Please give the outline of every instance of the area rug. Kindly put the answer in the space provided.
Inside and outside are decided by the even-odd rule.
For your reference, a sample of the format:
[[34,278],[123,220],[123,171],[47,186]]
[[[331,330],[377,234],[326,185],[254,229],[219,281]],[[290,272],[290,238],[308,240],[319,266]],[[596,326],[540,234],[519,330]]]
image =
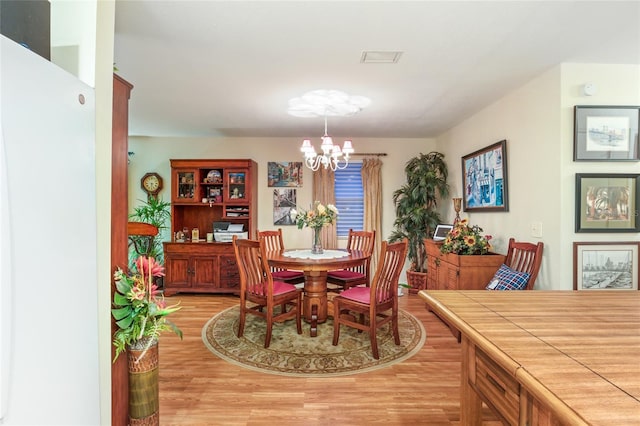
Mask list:
[[216,315],[205,324],[202,331],[203,342],[212,353],[233,364],[256,371],[278,375],[312,377],[326,377],[356,374],[384,368],[410,358],[422,348],[426,334],[420,321],[404,310],[399,310],[399,327],[401,344],[396,347],[388,324],[379,329],[377,334],[380,359],[376,361],[372,355],[368,334],[349,327],[342,326],[338,346],[332,346],[333,330],[333,322],[330,317],[324,324],[318,324],[318,337],[310,337],[309,326],[303,320],[303,334],[297,335],[294,320],[274,324],[272,339],[269,348],[263,348],[266,329],[265,321],[253,315],[247,315],[244,336],[238,339],[239,306],[234,306]]

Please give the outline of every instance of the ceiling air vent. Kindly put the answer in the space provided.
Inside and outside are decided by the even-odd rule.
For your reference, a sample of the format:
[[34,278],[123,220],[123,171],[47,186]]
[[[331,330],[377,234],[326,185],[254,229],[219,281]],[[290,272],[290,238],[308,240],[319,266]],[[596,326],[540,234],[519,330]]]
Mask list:
[[399,51],[363,51],[361,58],[361,63],[397,63],[403,53]]

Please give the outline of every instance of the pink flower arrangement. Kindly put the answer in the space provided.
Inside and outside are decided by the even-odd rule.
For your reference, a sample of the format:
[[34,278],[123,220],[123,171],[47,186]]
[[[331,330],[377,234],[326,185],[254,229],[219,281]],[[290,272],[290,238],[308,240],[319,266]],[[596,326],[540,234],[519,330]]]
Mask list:
[[125,274],[119,267],[114,274],[116,289],[113,302],[112,314],[116,321],[118,328],[114,335],[113,343],[116,349],[114,361],[128,347],[135,347],[142,346],[146,350],[157,340],[163,331],[171,330],[182,338],[182,331],[167,319],[167,315],[180,309],[177,305],[167,307],[162,293],[154,282],[154,277],[164,276],[164,268],[152,257],[141,256],[135,262],[135,273]]

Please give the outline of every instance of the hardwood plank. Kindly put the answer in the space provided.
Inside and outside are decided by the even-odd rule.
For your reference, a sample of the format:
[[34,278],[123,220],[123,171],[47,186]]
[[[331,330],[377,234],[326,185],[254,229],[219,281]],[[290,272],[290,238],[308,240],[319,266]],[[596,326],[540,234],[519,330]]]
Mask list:
[[[432,313],[427,311],[424,301],[416,295],[405,295],[399,299],[400,307],[410,312],[423,322],[427,337],[424,347],[410,359],[385,369],[367,373],[329,378],[296,378],[259,373],[230,364],[212,354],[204,345],[201,338],[202,327],[214,314],[239,303],[239,298],[229,295],[188,295],[180,294],[166,299],[169,305],[179,300],[183,308],[170,318],[184,331],[184,341],[169,332],[160,339],[160,421],[162,425],[360,425],[368,424],[403,425],[460,425],[460,377],[461,347],[448,328]],[[501,424],[487,407],[483,406],[484,425],[496,426]]]

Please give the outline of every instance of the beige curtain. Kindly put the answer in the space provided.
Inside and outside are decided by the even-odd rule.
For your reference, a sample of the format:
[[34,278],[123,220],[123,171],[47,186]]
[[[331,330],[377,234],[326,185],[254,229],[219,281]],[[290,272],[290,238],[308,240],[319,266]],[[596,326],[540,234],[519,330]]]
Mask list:
[[364,230],[376,230],[376,235],[375,246],[371,261],[371,269],[373,274],[377,267],[377,262],[381,247],[381,241],[385,238],[382,234],[382,186],[381,173],[382,161],[377,157],[372,158],[365,158],[362,163],[361,171],[364,201],[364,222],[363,224]]
[[[313,173],[313,192],[312,190],[313,201],[320,201],[323,205],[331,204],[335,205],[335,175],[333,170],[320,167],[321,168]],[[322,244],[324,248],[331,249],[337,248],[337,231],[335,225],[327,226],[322,228]]]

